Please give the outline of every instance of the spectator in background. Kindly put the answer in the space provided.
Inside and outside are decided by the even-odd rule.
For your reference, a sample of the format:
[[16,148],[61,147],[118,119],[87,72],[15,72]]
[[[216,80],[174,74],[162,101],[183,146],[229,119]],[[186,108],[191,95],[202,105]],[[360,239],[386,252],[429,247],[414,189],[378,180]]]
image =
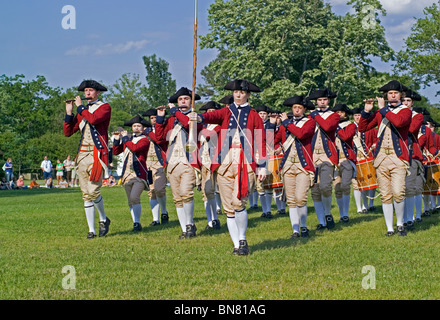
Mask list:
[[43,179],[45,180],[45,184],[47,188],[48,186],[48,179],[51,178],[52,178],[52,168],[53,166],[50,160],[48,160],[47,156],[44,156],[44,160],[42,161],[41,166],[40,166],[43,172]]
[[30,184],[30,188],[32,189],[36,189],[40,187],[40,185],[36,182],[36,178],[34,177],[31,182]]
[[64,166],[60,159],[57,159],[56,170],[57,185],[59,186],[62,177],[63,178],[64,176]]
[[24,189],[28,187],[24,185],[24,179],[23,175],[20,175],[16,183],[17,188],[20,189]]
[[68,188],[68,186],[69,186],[67,181],[66,181],[64,177],[61,177],[61,179],[59,183],[59,188]]
[[52,177],[50,177],[47,179],[46,186],[47,188],[51,188],[55,187],[53,185],[53,181]]
[[12,159],[10,158],[8,158],[7,161],[4,166],[5,171],[6,175],[6,182],[8,182],[8,183],[12,180],[13,176],[13,170]]
[[5,181],[7,180],[6,179],[4,176],[1,181],[0,188],[0,190],[10,190],[11,188],[9,183]]
[[66,181],[68,182],[69,186],[73,186],[72,181],[72,173],[73,161],[71,161],[71,158],[69,154],[66,159],[63,163],[65,171],[66,171]]

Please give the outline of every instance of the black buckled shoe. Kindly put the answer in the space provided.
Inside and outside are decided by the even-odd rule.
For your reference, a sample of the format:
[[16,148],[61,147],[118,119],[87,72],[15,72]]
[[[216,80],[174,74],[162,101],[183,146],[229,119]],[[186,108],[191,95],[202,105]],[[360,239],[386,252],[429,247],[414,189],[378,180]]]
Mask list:
[[246,240],[240,240],[239,243],[238,255],[247,255],[249,254],[249,250],[248,245]]
[[349,217],[347,216],[345,216],[341,218],[340,221],[344,223],[348,223],[349,221]]
[[300,233],[295,231],[295,233],[294,231],[290,238],[293,239],[301,238],[300,237]]
[[197,229],[195,225],[186,225],[186,231],[185,238],[191,238],[196,236],[196,231]]
[[163,224],[168,223],[169,219],[169,217],[168,213],[162,213],[161,216],[161,223]]
[[141,224],[136,222],[136,223],[133,224],[133,230],[131,231],[137,232],[142,230],[142,228]]
[[335,225],[334,220],[332,216],[333,215],[327,215],[326,217],[325,215],[326,225],[328,229],[330,229],[334,228]]
[[90,231],[87,235],[87,239],[92,239],[96,237],[95,233],[91,232]]
[[186,237],[186,232],[182,232],[182,233],[183,234],[179,235],[179,239],[185,239]]
[[150,224],[151,227],[153,227],[161,224],[160,223],[159,221],[152,221]]
[[397,226],[397,233],[401,236],[406,236],[407,234],[404,227],[402,226]]
[[324,225],[320,224],[318,224],[316,228],[316,230],[321,231],[325,229],[326,227]]
[[217,230],[220,229],[221,225],[219,220],[217,219],[216,219],[212,221],[212,225],[213,229]]
[[107,216],[105,223],[104,221],[100,221],[99,224],[99,237],[103,237],[104,236],[108,233],[109,229],[109,226],[111,222],[109,218]]
[[394,235],[395,234],[394,231],[388,231],[386,234],[387,237],[390,237]]
[[407,224],[406,228],[409,230],[414,230],[415,226],[414,227],[414,222],[412,221],[408,221]]
[[309,230],[305,227],[301,227],[301,237],[305,238],[309,237]]

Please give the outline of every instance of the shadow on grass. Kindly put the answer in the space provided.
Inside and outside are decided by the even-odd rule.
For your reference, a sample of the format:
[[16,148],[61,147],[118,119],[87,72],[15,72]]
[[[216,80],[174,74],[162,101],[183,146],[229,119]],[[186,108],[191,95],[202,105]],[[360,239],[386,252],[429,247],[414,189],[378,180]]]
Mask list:
[[52,189],[45,188],[31,189],[27,188],[27,189],[2,190],[0,190],[0,198],[4,198],[5,197],[9,198],[14,197],[25,197],[37,195],[59,193],[79,193],[82,191],[78,188],[50,188]]

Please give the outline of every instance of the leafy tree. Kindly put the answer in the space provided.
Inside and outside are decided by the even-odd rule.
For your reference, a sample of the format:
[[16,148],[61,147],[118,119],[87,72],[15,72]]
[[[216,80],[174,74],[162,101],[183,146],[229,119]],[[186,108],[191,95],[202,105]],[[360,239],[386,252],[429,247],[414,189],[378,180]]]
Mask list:
[[142,114],[145,110],[147,105],[145,92],[146,88],[140,81],[140,76],[137,74],[124,73],[122,77],[117,80],[115,84],[109,87],[109,92],[106,98],[112,107],[112,111],[117,110],[125,111],[129,114],[134,116],[138,113]]
[[146,77],[147,87],[143,90],[146,98],[147,108],[156,107],[167,103],[169,97],[176,92],[176,81],[172,79],[172,75],[168,70],[169,66],[168,62],[158,57],[154,54],[150,56],[144,56],[143,61],[145,65],[146,71]]
[[[316,87],[329,86],[335,91],[339,92],[344,103],[352,103],[378,85],[374,80],[377,75],[371,64],[371,57],[375,56],[387,61],[393,57],[393,52],[386,42],[383,28],[378,17],[379,13],[385,14],[380,2],[375,0],[354,0],[349,2],[355,11],[340,17],[333,13],[330,6],[321,0],[306,1],[276,0],[232,0],[226,1],[218,0],[210,7],[208,20],[211,32],[201,38],[201,47],[219,50],[218,57],[207,66],[202,72],[206,85],[201,88],[203,93],[213,93],[215,98],[219,98],[227,94],[221,89],[227,81],[236,78],[245,78],[261,87],[264,91],[259,95],[253,97],[253,103],[265,103],[279,108],[284,99],[294,94],[307,94]],[[374,23],[362,28],[362,22],[372,17]],[[374,10],[366,11],[366,7]]]
[[[440,84],[440,72],[439,68],[440,62],[440,5],[433,3],[431,6],[424,9],[424,17],[417,19],[415,23],[412,27],[410,36],[405,41],[405,46],[404,50],[400,51],[398,57],[398,62],[396,66],[396,71],[408,74],[422,84],[428,86],[433,83]],[[440,94],[439,90],[436,95]]]

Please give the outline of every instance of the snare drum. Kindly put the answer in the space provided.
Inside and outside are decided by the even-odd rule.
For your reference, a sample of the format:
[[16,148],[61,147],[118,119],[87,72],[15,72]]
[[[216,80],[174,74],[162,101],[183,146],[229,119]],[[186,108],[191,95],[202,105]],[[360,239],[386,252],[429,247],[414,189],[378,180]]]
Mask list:
[[369,158],[361,160],[356,162],[357,176],[356,178],[359,184],[358,190],[361,191],[373,189],[379,188],[378,187],[376,170],[373,165],[374,158]]
[[281,155],[275,155],[270,157],[268,163],[268,170],[265,180],[263,180],[262,185],[264,189],[278,189],[283,187],[283,183],[281,178],[280,165],[283,157],[282,153]]
[[428,195],[440,195],[440,162],[439,160],[436,160],[432,161],[426,161],[424,162],[425,170],[426,181],[424,185],[424,189],[423,194]]

